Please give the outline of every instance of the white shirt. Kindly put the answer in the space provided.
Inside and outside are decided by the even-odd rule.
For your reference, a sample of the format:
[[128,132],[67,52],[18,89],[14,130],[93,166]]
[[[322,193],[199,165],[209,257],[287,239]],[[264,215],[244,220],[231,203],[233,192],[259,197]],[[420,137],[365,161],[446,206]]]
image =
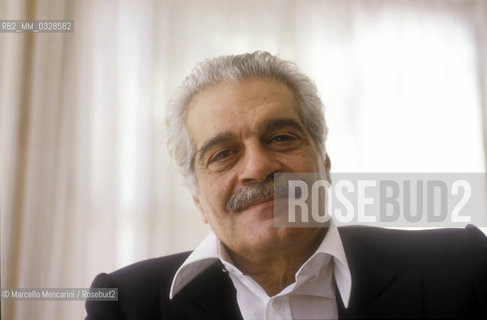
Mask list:
[[185,261],[177,271],[172,282],[170,293],[170,300],[190,282],[214,262],[219,259],[225,267],[237,291],[237,301],[243,318],[247,320],[260,319],[338,319],[338,312],[335,291],[335,282],[345,307],[348,306],[351,290],[351,276],[342,243],[337,229],[333,225],[329,229],[317,250],[301,267],[296,274],[295,281],[276,295],[269,297],[262,287],[250,277],[242,273],[232,262],[224,247],[212,232]]

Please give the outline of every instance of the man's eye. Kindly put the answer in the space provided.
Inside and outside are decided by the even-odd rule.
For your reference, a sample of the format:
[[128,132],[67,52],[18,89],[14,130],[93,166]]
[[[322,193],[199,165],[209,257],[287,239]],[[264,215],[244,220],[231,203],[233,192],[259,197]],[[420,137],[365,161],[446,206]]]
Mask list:
[[210,162],[219,161],[225,160],[227,158],[232,154],[232,150],[224,150],[217,153],[211,158]]
[[272,138],[273,143],[274,142],[284,142],[291,141],[296,139],[296,137],[289,135],[279,135]]

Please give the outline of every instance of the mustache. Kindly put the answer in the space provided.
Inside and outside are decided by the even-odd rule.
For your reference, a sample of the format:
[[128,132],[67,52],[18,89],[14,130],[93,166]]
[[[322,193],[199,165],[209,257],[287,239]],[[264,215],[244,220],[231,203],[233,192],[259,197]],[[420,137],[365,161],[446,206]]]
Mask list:
[[256,182],[245,186],[235,193],[231,195],[226,204],[226,211],[239,211],[244,209],[250,203],[272,197],[276,198],[281,197],[288,197],[287,183],[288,179],[279,178],[275,179],[273,173],[261,182]]

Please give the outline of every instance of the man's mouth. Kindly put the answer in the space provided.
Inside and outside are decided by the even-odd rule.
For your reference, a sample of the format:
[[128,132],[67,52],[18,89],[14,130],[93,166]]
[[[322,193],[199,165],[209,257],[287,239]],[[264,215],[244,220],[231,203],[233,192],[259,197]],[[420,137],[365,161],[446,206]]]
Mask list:
[[274,196],[269,196],[267,197],[261,198],[246,202],[240,209],[239,211],[247,210],[247,209],[261,205],[267,204],[269,205],[273,205],[274,201]]
[[226,204],[226,211],[241,211],[251,207],[267,203],[271,204],[275,200],[281,198],[286,198],[290,195],[287,186],[287,179],[278,179],[274,182],[274,178],[271,176],[263,182],[251,184],[244,187],[229,198]]

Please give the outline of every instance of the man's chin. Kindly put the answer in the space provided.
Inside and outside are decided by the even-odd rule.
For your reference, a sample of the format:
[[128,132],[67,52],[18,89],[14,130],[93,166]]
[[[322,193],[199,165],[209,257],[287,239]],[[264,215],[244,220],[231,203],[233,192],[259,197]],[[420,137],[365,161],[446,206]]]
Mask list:
[[250,244],[249,246],[253,251],[258,252],[265,253],[263,252],[274,253],[280,251],[289,249],[289,247],[296,243],[297,239],[307,235],[305,234],[310,232],[307,232],[302,228],[276,228],[272,226],[272,230],[256,230],[250,235],[252,238],[248,240]]

